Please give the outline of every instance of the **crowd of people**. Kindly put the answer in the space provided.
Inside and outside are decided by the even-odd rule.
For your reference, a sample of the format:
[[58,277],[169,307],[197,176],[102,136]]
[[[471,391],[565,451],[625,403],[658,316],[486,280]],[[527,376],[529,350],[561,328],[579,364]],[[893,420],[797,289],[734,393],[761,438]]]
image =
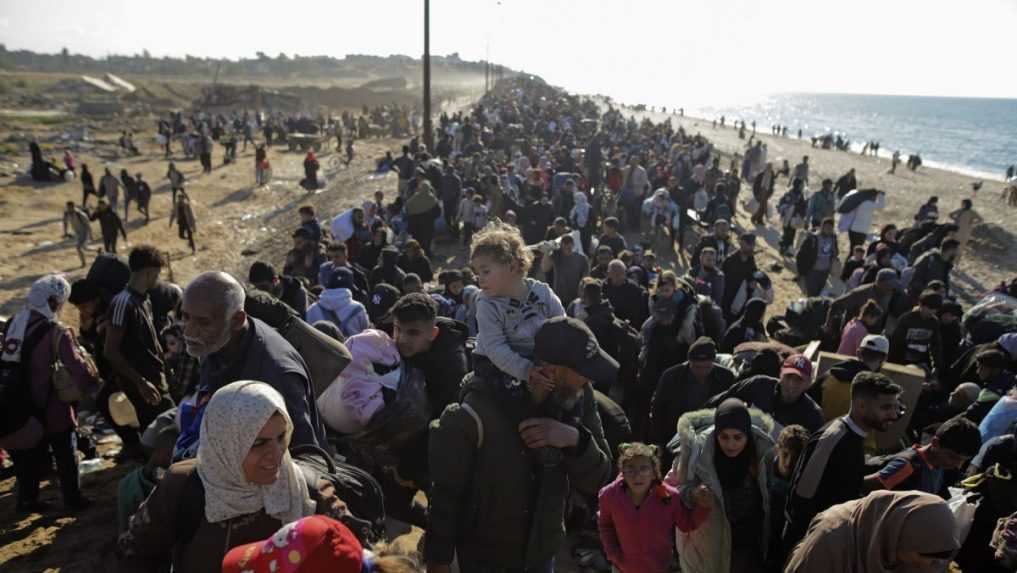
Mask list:
[[[64,502],[74,512],[89,507],[77,481],[77,405],[93,403],[123,442],[120,459],[141,464],[119,484],[119,568],[124,571],[400,571],[553,572],[565,548],[582,570],[685,573],[942,571],[953,560],[965,571],[1011,571],[1017,551],[1017,387],[1017,327],[1004,321],[967,321],[950,276],[980,218],[969,199],[942,221],[936,197],[903,225],[886,224],[872,237],[874,212],[886,204],[886,192],[860,186],[853,171],[817,182],[807,156],[788,170],[775,170],[763,142],[750,140],[743,155],[723,155],[703,135],[631,118],[528,77],[503,80],[470,110],[439,117],[433,151],[414,139],[376,164],[397,174],[397,184],[352,209],[324,214],[305,204],[284,260],[255,260],[243,276],[207,270],[179,287],[161,278],[166,256],[153,246],[135,246],[126,258],[103,254],[82,280],[46,275],[33,283],[26,307],[5,326],[1,443],[14,461],[19,512],[51,511],[39,499],[39,484],[55,459]],[[756,260],[758,234],[773,223],[782,230],[781,251],[806,296],[777,311],[772,279]],[[417,552],[402,551],[383,539],[386,516],[421,527],[425,532]],[[887,363],[915,365],[921,375],[916,406],[906,407],[906,385]],[[874,435],[899,428],[898,448],[876,452]],[[802,353],[810,342],[836,356],[831,367]],[[58,321],[68,302],[80,313],[77,334]],[[444,249],[467,249],[468,265],[451,265]],[[175,201],[186,200],[182,177],[170,164]],[[67,220],[76,233],[84,211],[69,203]],[[997,297],[1017,296],[1017,283],[1003,286]],[[778,188],[777,217],[771,223],[770,202]]]

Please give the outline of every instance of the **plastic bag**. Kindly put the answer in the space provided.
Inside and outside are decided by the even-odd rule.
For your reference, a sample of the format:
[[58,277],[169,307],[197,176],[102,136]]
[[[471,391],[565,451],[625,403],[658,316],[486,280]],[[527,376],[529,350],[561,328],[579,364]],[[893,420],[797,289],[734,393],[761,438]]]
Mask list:
[[336,241],[344,242],[352,236],[354,231],[352,218],[353,216],[353,209],[348,209],[332,219],[330,227],[333,237]]
[[981,499],[977,494],[973,494],[965,489],[950,487],[949,490],[951,496],[947,503],[954,516],[955,524],[955,536],[958,542],[959,546],[963,545],[970,531],[977,510]]

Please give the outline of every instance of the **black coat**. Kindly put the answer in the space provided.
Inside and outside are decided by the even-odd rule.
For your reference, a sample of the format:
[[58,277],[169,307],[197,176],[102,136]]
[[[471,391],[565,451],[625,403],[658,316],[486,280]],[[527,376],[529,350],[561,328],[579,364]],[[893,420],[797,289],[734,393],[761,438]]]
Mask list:
[[605,281],[603,288],[604,296],[611,304],[617,317],[627,322],[634,328],[640,328],[649,314],[647,290],[627,278],[621,285],[611,285],[609,281]]
[[724,400],[731,397],[738,398],[770,415],[782,426],[797,424],[806,428],[810,433],[819,429],[824,423],[821,409],[811,397],[805,394],[791,404],[784,404],[780,398],[779,379],[768,376],[757,375],[736,383],[726,391],[715,396],[707,402],[706,407],[716,407]]

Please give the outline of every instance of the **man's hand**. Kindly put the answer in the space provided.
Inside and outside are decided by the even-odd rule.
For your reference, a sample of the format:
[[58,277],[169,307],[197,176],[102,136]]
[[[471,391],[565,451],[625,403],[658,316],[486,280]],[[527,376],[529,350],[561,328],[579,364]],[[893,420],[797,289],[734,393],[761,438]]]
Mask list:
[[699,485],[691,494],[692,499],[697,508],[711,509],[713,505],[714,497],[708,486],[704,485]]
[[161,395],[158,389],[150,382],[146,380],[143,380],[138,386],[138,391],[141,398],[149,405],[157,405],[161,399]]
[[562,448],[573,447],[578,444],[580,434],[576,428],[549,418],[532,418],[522,421],[518,427],[523,440],[529,448],[538,448],[545,447]]
[[327,512],[329,516],[338,519],[350,514],[347,504],[337,496],[335,489],[332,483],[324,479],[320,479],[317,484],[317,489],[319,496],[319,508]]

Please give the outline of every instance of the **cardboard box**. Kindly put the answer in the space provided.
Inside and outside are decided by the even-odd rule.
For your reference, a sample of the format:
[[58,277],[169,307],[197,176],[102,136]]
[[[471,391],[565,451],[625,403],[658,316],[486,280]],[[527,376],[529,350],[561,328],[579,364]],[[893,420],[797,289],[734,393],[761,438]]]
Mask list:
[[[889,377],[903,389],[900,399],[905,408],[905,414],[885,432],[876,432],[873,440],[867,440],[867,448],[878,454],[893,453],[902,449],[901,441],[915,408],[925,380],[925,373],[922,369],[912,365],[904,365],[886,362],[880,371]],[[814,363],[814,382],[822,380],[833,365],[852,358],[848,356],[829,352],[820,351],[818,343],[811,343],[804,354]]]

